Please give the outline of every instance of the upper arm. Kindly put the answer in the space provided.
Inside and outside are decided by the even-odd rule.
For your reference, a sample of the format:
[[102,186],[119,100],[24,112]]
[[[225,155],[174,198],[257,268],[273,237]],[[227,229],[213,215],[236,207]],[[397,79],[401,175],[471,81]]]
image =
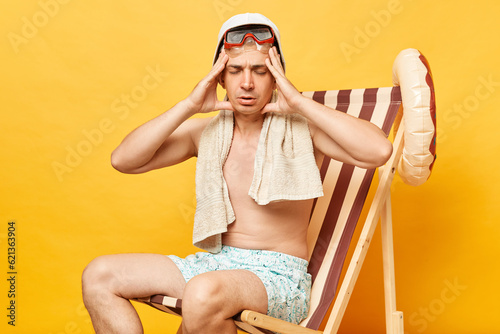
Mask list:
[[144,165],[135,169],[130,173],[143,173],[152,170],[175,165],[197,155],[199,140],[204,129],[209,122],[211,118],[193,118],[185,121],[168,137],[158,149],[150,160]]
[[309,123],[310,131],[313,144],[315,151],[318,151],[325,156],[332,159],[342,162],[352,164],[355,162],[346,151],[341,148],[334,140],[329,137],[326,133],[310,122]]
[[[356,154],[347,151],[343,148],[333,139],[329,135],[313,124],[309,121],[310,130],[314,148],[326,156],[332,159],[362,168],[368,169],[377,167],[385,163],[385,159],[381,164],[378,158],[378,152],[372,152],[373,157],[368,154],[363,154],[356,152]],[[356,158],[357,156],[361,158]]]

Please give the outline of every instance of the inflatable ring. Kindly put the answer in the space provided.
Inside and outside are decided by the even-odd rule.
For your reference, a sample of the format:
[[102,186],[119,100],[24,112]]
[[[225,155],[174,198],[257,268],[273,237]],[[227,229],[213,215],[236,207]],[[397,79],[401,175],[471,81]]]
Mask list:
[[430,176],[436,157],[436,111],[434,87],[430,68],[425,57],[417,49],[407,49],[400,52],[396,58],[393,67],[393,83],[401,88],[402,101],[403,107],[397,118],[397,125],[402,120],[404,124],[404,149],[398,168],[399,175],[406,184],[416,186],[423,184]]

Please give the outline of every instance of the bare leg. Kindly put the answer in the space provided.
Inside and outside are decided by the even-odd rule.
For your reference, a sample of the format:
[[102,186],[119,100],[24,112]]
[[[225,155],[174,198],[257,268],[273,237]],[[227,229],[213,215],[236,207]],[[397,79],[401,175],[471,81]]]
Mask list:
[[237,334],[236,326],[232,318],[236,314],[246,309],[257,311],[265,314],[267,310],[268,299],[266,290],[261,280],[252,272],[245,270],[225,270],[205,273],[192,278],[185,287],[183,299],[183,312],[182,333],[186,334],[197,333],[204,333]]
[[119,254],[117,255],[108,255],[99,257],[92,261],[85,269],[82,276],[82,287],[84,303],[90,315],[96,333],[143,333],[142,325],[136,312],[128,299],[149,296],[155,294],[163,294],[178,298],[182,297],[183,291],[186,284],[184,278],[175,264],[167,256],[155,254]]

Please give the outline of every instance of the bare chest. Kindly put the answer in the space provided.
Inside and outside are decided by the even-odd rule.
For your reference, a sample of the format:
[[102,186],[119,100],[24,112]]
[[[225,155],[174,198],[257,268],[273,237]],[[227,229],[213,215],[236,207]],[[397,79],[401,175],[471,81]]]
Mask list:
[[257,142],[251,142],[234,140],[223,168],[224,177],[232,200],[241,199],[241,197],[247,195],[253,178],[255,154],[257,149]]
[[223,236],[223,244],[231,246],[252,249],[264,249],[282,252],[303,258],[307,257],[307,248],[305,240],[308,216],[311,209],[312,201],[283,201],[259,206],[248,194],[253,178],[255,156],[258,142],[238,141],[236,137],[233,142],[229,153],[223,168],[223,173],[228,189],[230,199],[236,218],[234,222],[228,226],[228,230]]

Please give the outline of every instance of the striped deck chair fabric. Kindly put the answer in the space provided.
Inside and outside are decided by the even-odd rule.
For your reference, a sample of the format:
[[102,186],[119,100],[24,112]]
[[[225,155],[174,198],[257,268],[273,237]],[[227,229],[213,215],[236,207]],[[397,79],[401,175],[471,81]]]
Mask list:
[[[365,202],[375,170],[371,169],[367,170],[338,162],[329,158],[325,158],[320,169],[325,195],[315,201],[311,216],[308,234],[308,246],[311,251],[309,269],[313,282],[311,297],[311,308],[308,316],[300,325],[315,330],[319,328],[336,294],[343,266],[357,222]],[[335,109],[369,121],[377,125],[388,135],[401,103],[401,96],[399,87],[389,87],[384,88],[303,92],[304,95]],[[181,300],[161,295],[155,295],[147,298],[135,299],[160,310],[175,315],[182,315]],[[247,324],[240,316],[234,317],[239,328],[250,333],[273,333],[270,331]]]
[[[376,169],[364,169],[341,163],[325,157],[320,171],[323,180],[325,196],[318,198],[313,209],[308,234],[308,246],[312,251],[310,258],[309,271],[313,279],[313,286],[311,300],[311,309],[308,317],[303,323],[307,328],[318,329],[335,297],[345,259],[350,245],[353,234],[362,210]],[[399,87],[347,90],[325,92],[303,93],[310,96],[315,100],[338,110],[371,122],[380,127],[388,136],[401,104],[401,96]]]
[[[394,132],[393,153],[385,166],[379,168],[379,179],[374,196],[370,203],[365,202],[376,169],[363,169],[324,157],[320,171],[324,188],[324,196],[315,200],[308,229],[309,271],[312,276],[311,307],[307,318],[297,326],[247,309],[233,318],[240,329],[249,333],[337,333],[379,219],[381,220],[386,326],[387,333],[403,334],[402,312],[396,310],[392,224],[390,208],[390,185],[400,162],[404,160],[406,170],[412,170],[411,176],[420,183],[428,178],[435,156],[435,109],[434,90],[430,71],[426,58],[416,49],[406,49],[399,54],[394,64],[393,77],[396,86],[383,88],[303,92],[307,96],[334,109],[371,122],[380,127],[388,136],[398,115]],[[182,300],[156,295],[136,300],[172,314],[182,315]],[[346,263],[346,258],[363,206],[369,207],[366,218],[360,227],[361,231],[350,260]],[[401,159],[404,141],[411,142],[418,142],[419,152],[409,156],[405,146],[405,159]],[[340,280],[344,268],[345,272],[342,282]],[[430,169],[424,168],[431,163]]]

